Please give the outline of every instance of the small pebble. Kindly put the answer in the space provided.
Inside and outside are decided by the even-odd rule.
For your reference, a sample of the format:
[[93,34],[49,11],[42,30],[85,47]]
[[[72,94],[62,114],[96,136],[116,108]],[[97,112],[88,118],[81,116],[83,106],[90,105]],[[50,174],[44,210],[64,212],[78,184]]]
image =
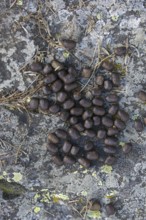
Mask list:
[[39,106],[39,99],[34,97],[32,99],[31,97],[30,103],[29,101],[28,108],[31,110],[37,110]]
[[102,117],[102,124],[107,127],[108,127],[108,128],[113,126],[113,121],[110,117],[106,116]]
[[117,119],[114,121],[114,125],[120,130],[124,130],[126,126],[124,122],[119,119]]
[[51,87],[53,91],[54,93],[55,91],[55,93],[60,91],[62,89],[63,85],[63,84],[61,80],[57,80],[54,82],[53,83]]
[[52,73],[50,74],[44,78],[44,84],[47,85],[55,81],[57,78],[56,74]]
[[84,98],[85,99],[81,99],[79,102],[79,103],[82,107],[87,108],[91,107],[92,104],[91,101]]
[[113,137],[107,137],[104,141],[105,145],[116,146],[117,146],[118,142],[117,138]]
[[104,81],[104,77],[101,75],[100,75],[96,77],[96,84],[100,86],[102,86]]
[[52,72],[53,70],[52,66],[50,64],[46,64],[43,69],[42,73],[45,75],[46,75]]
[[104,89],[110,91],[111,90],[113,86],[112,87],[112,82],[109,80],[105,80],[104,83]]
[[70,112],[72,115],[78,116],[82,115],[83,111],[83,108],[81,107],[75,107],[71,109]]
[[96,115],[101,116],[105,115],[105,113],[106,113],[104,108],[100,107],[94,107],[93,109],[93,113]]
[[60,109],[59,105],[55,104],[49,107],[49,112],[53,114],[55,114],[59,112],[60,110]]
[[76,146],[72,146],[70,153],[74,156],[76,156],[77,155],[79,151],[79,147]]
[[127,122],[129,120],[129,116],[128,113],[123,110],[118,110],[117,114],[119,117],[123,122]]
[[63,103],[67,98],[68,97],[66,92],[60,91],[57,95],[57,101]]
[[119,108],[118,105],[113,105],[109,108],[108,113],[113,116],[114,115],[116,114]]
[[84,122],[84,126],[87,130],[88,129],[92,128],[93,124],[93,123],[92,119],[89,118],[85,120]]

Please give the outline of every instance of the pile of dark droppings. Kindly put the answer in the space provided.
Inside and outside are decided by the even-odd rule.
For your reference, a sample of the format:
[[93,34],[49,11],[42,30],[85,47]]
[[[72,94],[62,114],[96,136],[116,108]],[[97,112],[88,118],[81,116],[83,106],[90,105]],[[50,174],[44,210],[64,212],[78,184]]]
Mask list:
[[[30,71],[39,72],[43,77],[42,97],[38,96],[32,97],[28,105],[29,110],[36,112],[44,112],[47,114],[57,114],[62,121],[66,123],[66,128],[60,128],[48,135],[48,139],[47,148],[55,164],[60,166],[64,164],[68,164],[71,165],[77,162],[81,165],[87,168],[95,164],[99,161],[102,161],[107,165],[111,165],[115,163],[119,144],[118,138],[121,132],[124,130],[129,119],[128,113],[121,109],[119,104],[120,100],[118,96],[114,90],[120,86],[120,73],[115,71],[114,64],[110,59],[103,61],[100,68],[104,69],[107,73],[106,76],[99,72],[95,74],[94,86],[88,90],[88,98],[86,94],[86,90],[82,90],[79,77],[89,78],[93,71],[88,67],[83,68],[80,75],[73,66],[66,67],[61,63],[59,61],[55,60],[48,64],[44,64],[39,62],[35,62],[30,65]],[[129,153],[132,148],[132,143],[126,143],[122,148],[124,153]],[[114,49],[117,56],[125,55],[126,51],[123,47]],[[139,126],[140,122],[136,122],[136,127]],[[141,131],[141,127],[136,130]],[[55,97],[55,99],[51,99],[51,97]],[[101,160],[101,157],[105,159]]]

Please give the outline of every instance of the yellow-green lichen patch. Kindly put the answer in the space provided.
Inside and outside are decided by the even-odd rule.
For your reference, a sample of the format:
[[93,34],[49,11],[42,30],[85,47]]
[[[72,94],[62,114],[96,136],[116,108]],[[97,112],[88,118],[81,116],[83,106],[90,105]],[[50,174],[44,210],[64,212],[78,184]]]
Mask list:
[[96,211],[88,210],[87,213],[87,217],[91,218],[92,219],[100,219],[101,217],[101,212],[100,211]]
[[104,173],[110,174],[112,171],[112,166],[106,165],[105,165],[101,167],[101,172]]
[[40,212],[41,208],[37,206],[34,208],[34,213],[37,214]]

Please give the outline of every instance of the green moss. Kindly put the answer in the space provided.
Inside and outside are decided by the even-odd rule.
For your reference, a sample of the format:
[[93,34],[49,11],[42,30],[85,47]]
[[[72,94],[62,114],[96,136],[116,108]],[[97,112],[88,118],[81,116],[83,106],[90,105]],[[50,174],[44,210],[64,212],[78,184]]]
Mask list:
[[13,182],[9,182],[3,179],[0,179],[0,190],[4,191],[3,192],[3,193],[16,195],[20,195],[24,193],[25,191],[26,193],[26,188],[19,184],[20,183]]
[[126,74],[126,70],[127,69],[123,68],[123,65],[119,63],[115,63],[114,66],[114,71],[118,72],[125,75]]

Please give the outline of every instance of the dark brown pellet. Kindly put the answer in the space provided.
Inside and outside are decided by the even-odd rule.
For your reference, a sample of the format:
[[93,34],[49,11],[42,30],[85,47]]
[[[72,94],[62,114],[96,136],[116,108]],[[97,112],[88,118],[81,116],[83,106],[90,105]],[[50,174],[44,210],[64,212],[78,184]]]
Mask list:
[[75,159],[73,157],[69,156],[65,156],[63,159],[63,162],[67,164],[70,164],[71,165],[75,163]]
[[43,86],[42,89],[44,95],[48,95],[51,94],[51,91],[49,87],[47,86]]
[[96,77],[96,84],[100,86],[102,86],[104,81],[104,77],[101,75],[100,75]]
[[73,76],[77,75],[77,72],[75,68],[70,66],[68,69],[68,73],[75,75]]
[[114,125],[120,130],[124,130],[126,126],[124,122],[119,119],[117,119],[114,121]]
[[94,146],[93,142],[89,141],[86,143],[85,142],[84,149],[85,151],[89,151],[93,149],[94,147]]
[[117,128],[110,127],[112,128],[108,128],[107,135],[109,136],[113,136],[118,134],[119,132]]
[[82,73],[82,77],[89,78],[90,77],[92,72],[90,68],[88,67],[84,68],[83,67]]
[[98,155],[96,151],[89,151],[86,156],[87,159],[90,160],[97,160],[99,156]]
[[35,62],[31,64],[30,67],[31,71],[36,72],[41,72],[43,69],[43,64],[39,62]]
[[141,101],[146,102],[146,92],[142,91],[141,90],[138,94],[138,97]]
[[69,121],[71,125],[77,124],[78,122],[78,118],[74,116],[70,117]]
[[75,140],[80,138],[80,134],[78,130],[75,128],[69,128],[69,132],[68,130],[70,136],[71,136],[72,139],[76,139]]
[[101,205],[100,205],[99,201],[96,200],[98,199],[92,199],[89,201],[89,205],[88,203],[87,206],[89,209],[89,210],[94,211],[99,211],[101,209]]
[[108,216],[113,215],[115,214],[115,210],[112,204],[110,204],[106,205],[105,209],[106,207],[106,212]]
[[136,131],[138,132],[142,132],[144,127],[142,121],[140,119],[136,119],[138,120],[135,120],[134,126]]
[[64,78],[67,74],[68,73],[64,70],[62,70],[57,73],[57,74],[60,79],[63,80]]
[[114,67],[114,64],[110,61],[107,60],[103,62],[102,65],[103,68],[109,71],[112,71]]
[[112,88],[112,82],[109,80],[105,80],[104,83],[104,89],[110,91]]
[[115,163],[116,159],[114,156],[108,156],[105,161],[104,163],[108,165],[113,165]]
[[72,108],[74,105],[75,104],[74,101],[73,101],[70,99],[66,100],[63,104],[63,108],[67,110]]
[[69,84],[73,83],[75,80],[75,79],[74,75],[70,74],[68,74],[62,79],[64,83]]
[[106,96],[106,100],[111,103],[117,103],[118,101],[118,96],[115,94],[110,94]]
[[50,64],[46,64],[43,69],[42,73],[45,75],[46,75],[52,72],[53,70],[52,66]]
[[75,107],[71,109],[70,112],[72,115],[78,116],[82,115],[83,111],[83,108],[79,107]]
[[70,113],[66,111],[62,112],[61,111],[60,116],[61,120],[65,122],[69,119]]
[[111,78],[113,85],[118,86],[120,85],[120,78],[118,73],[112,73]]
[[54,155],[52,158],[53,162],[57,165],[59,166],[63,165],[63,163],[62,158],[58,155]]
[[83,120],[87,120],[85,119],[92,117],[93,113],[92,111],[88,109],[89,110],[84,111],[83,115],[82,116]]
[[67,99],[67,93],[62,91],[60,91],[57,95],[57,101],[62,103],[63,102]]
[[103,149],[105,153],[111,154],[115,154],[116,152],[116,148],[112,146],[104,146]]
[[47,148],[49,151],[51,155],[52,153],[52,155],[57,153],[58,151],[58,146],[57,148],[56,144],[52,143],[48,143]]
[[114,115],[116,114],[119,108],[118,105],[113,105],[109,108],[108,113],[113,116]]
[[126,143],[123,147],[122,145],[122,149],[125,154],[129,153],[132,149],[132,144],[130,143]]
[[118,142],[117,138],[113,137],[109,137],[105,139],[104,142],[106,145],[115,146],[117,146]]
[[92,91],[92,95],[97,96],[97,97],[101,95],[102,90],[98,88],[93,88],[95,89],[92,89],[91,93]]
[[82,98],[81,93],[75,91],[73,94],[73,99],[76,101],[78,101]]
[[63,69],[64,69],[64,65],[58,61],[57,60],[53,60],[51,63],[51,66],[56,70],[54,71],[59,71]]
[[102,99],[98,98],[94,98],[92,101],[93,104],[99,106],[103,106],[104,103]]
[[106,137],[106,130],[101,129],[99,130],[98,130],[97,134],[97,138],[100,139],[102,139]]
[[66,39],[68,40],[65,39],[63,40],[61,40],[62,45],[68,50],[71,50],[75,48],[76,46],[76,42],[72,40]]
[[58,92],[62,89],[63,85],[62,81],[61,80],[57,80],[52,84],[52,88],[53,92]]
[[84,127],[82,123],[81,122],[74,125],[74,126],[79,132],[83,132],[84,131]]
[[87,108],[91,107],[92,104],[91,101],[84,98],[80,100],[79,103],[82,107]]
[[70,92],[78,87],[78,84],[76,83],[72,83],[70,84],[66,84],[64,87],[65,91]]
[[63,145],[62,149],[64,153],[69,153],[69,152],[71,149],[72,144],[68,141],[65,141]]
[[93,138],[96,136],[96,132],[90,129],[89,129],[85,131],[85,133],[88,137]]
[[125,46],[122,46],[115,48],[114,51],[117,56],[121,56],[126,55],[127,50]]
[[105,109],[101,107],[94,107],[93,109],[93,113],[96,115],[101,116],[105,115]]
[[108,127],[108,128],[113,126],[113,121],[110,117],[106,116],[102,117],[102,124],[107,127]]
[[129,117],[128,113],[123,110],[118,110],[117,114],[122,121],[127,122],[129,119]]
[[84,126],[87,130],[88,129],[92,128],[93,124],[93,123],[92,119],[89,118],[85,120],[84,122]]
[[72,146],[70,153],[74,156],[76,156],[77,155],[79,151],[79,147],[76,146]]
[[44,84],[48,85],[49,84],[55,81],[57,78],[56,74],[52,73],[50,74],[44,78]]
[[37,110],[39,105],[39,99],[34,97],[32,99],[31,97],[30,103],[29,101],[28,108],[31,110]]
[[93,120],[95,126],[99,126],[101,122],[101,120],[99,116],[95,116],[94,115]]
[[78,161],[81,165],[87,168],[90,167],[90,161],[87,159],[83,158],[79,158]]
[[42,98],[41,98],[39,102],[39,108],[44,111],[49,109],[49,103],[48,99]]
[[53,105],[49,108],[49,112],[53,114],[55,114],[59,112],[60,110],[60,109],[59,105],[55,104]]
[[55,132],[55,133],[57,136],[58,137],[62,139],[67,139],[68,135],[66,131],[62,129],[57,129]]
[[59,139],[56,135],[55,133],[51,133],[48,135],[48,139],[51,143],[58,144],[59,143]]

